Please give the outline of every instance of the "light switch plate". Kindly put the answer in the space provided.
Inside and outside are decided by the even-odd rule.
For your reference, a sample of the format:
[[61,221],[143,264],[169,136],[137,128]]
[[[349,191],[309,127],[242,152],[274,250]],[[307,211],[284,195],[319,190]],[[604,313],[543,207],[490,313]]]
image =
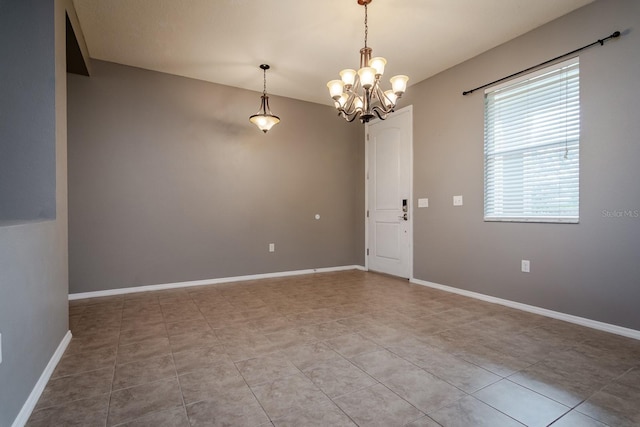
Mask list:
[[418,207],[421,208],[425,208],[429,206],[428,199],[429,198],[419,198],[418,201]]
[[528,260],[521,260],[521,271],[527,273],[531,272],[530,271],[530,261]]
[[269,252],[274,252],[275,250],[275,245],[274,243],[270,243],[269,246]]
[[459,196],[453,196],[453,205],[456,206],[462,206],[463,204],[463,196],[461,195],[457,195]]

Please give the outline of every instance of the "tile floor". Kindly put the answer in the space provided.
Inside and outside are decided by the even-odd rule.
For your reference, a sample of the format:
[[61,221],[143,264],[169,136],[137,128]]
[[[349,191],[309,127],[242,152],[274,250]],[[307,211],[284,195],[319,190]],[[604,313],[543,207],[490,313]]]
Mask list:
[[70,328],[74,336],[28,422],[29,426],[355,426],[584,426],[640,426],[640,341],[638,341],[428,288],[374,273],[346,271],[72,301],[70,305]]

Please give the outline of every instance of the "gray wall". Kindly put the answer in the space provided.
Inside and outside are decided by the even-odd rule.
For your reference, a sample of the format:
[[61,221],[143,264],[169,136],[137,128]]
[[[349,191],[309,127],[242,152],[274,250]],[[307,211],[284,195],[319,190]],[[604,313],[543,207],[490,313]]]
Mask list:
[[[260,93],[99,61],[92,61],[92,78],[69,74],[69,127],[70,293],[75,293],[127,287],[346,265],[363,264],[363,126],[339,120],[331,107],[271,96],[271,108],[283,121],[265,135],[247,120],[259,107]],[[275,243],[275,253],[268,253],[268,243]],[[256,66],[256,80],[262,77]],[[277,63],[271,71],[277,73]]]
[[[640,330],[636,304],[640,297],[640,218],[604,216],[608,212],[640,209],[638,123],[640,59],[638,27],[640,2],[610,0],[597,2],[409,88],[402,105],[414,104],[414,196],[430,198],[430,208],[415,210],[414,278],[425,280]],[[256,110],[259,94],[97,61],[93,78],[70,77],[70,243],[71,293],[76,292],[328,266],[363,263],[363,176],[362,126],[340,122],[327,107],[274,97],[271,104],[284,121],[265,136],[254,130],[245,118]],[[581,143],[581,224],[483,223],[483,93],[463,97],[460,92],[572,50],[620,29],[624,37],[581,53],[582,138]],[[464,194],[465,206],[453,208],[450,196]],[[531,274],[520,273],[520,259],[531,259]],[[266,252],[268,242],[277,243],[274,255]],[[316,212],[323,216],[319,223],[312,219]]]
[[[52,4],[36,7],[32,12],[26,13],[28,3],[13,1],[0,3],[0,41],[0,75],[3,81],[0,87],[0,131],[2,135],[0,146],[0,225],[15,221],[48,219],[55,218],[55,148],[53,142],[55,114],[54,98],[51,92],[54,83],[52,75],[47,75],[47,69],[53,67],[54,55],[52,32],[53,23],[40,27],[32,25],[32,21],[51,21]],[[40,125],[31,127],[27,111]],[[37,70],[40,78],[34,78],[33,73],[25,73],[24,69]],[[49,97],[41,96],[45,93],[50,93]]]
[[[415,210],[414,274],[416,278],[600,321],[640,330],[640,217],[608,217],[603,211],[640,211],[640,121],[638,117],[640,104],[640,1],[607,0],[594,3],[411,87],[407,93],[405,103],[414,105],[414,197],[429,197],[429,208]],[[483,91],[462,97],[462,92],[557,56],[611,34],[615,30],[623,31],[623,37],[580,53],[581,91],[581,141],[580,224],[483,223]],[[531,274],[520,273],[521,259],[531,260]],[[453,208],[452,195],[464,195],[464,206]]]
[[[56,219],[37,222],[17,221],[12,225],[0,224],[0,331],[2,338],[3,361],[0,365],[0,426],[10,426],[17,416],[46,366],[68,329],[66,165],[66,111],[64,45],[65,20],[64,15],[66,1],[54,1],[17,0],[0,2],[0,49],[4,52],[11,51],[11,57],[3,56],[2,64],[9,64],[10,72],[1,65],[0,95],[0,151],[17,156],[10,159],[27,169],[12,178],[2,175],[2,180],[11,179],[10,184],[18,186],[21,201],[11,198],[2,198],[1,203],[22,203],[35,209],[24,209],[17,217],[22,220],[39,218],[40,214],[22,215],[26,212],[40,212],[39,206],[48,206],[46,218],[57,211]],[[46,171],[32,186],[21,179],[28,173],[39,174],[36,168],[42,167]],[[56,206],[43,202],[43,192],[48,194],[52,189]]]

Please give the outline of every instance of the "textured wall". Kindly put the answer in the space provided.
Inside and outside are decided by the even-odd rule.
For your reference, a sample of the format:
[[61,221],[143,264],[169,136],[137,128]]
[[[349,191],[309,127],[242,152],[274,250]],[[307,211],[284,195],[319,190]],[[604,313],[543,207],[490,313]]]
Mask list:
[[[335,266],[363,264],[362,214],[363,162],[364,139],[362,126],[338,119],[330,107],[276,97],[270,99],[272,109],[283,121],[265,135],[247,120],[259,108],[259,93],[93,60],[92,78],[69,75],[69,141],[70,293],[74,293],[126,287]],[[275,243],[275,253],[268,253],[268,243]]]
[[[2,120],[0,127],[0,146],[11,145],[21,147],[18,161],[30,172],[46,158],[43,168],[54,173],[43,185],[49,191],[52,187],[55,205],[50,207],[50,213],[57,212],[54,220],[25,222],[8,226],[0,226],[0,328],[3,357],[0,366],[0,426],[10,426],[16,418],[68,329],[66,137],[65,7],[71,7],[70,1],[52,1],[18,0],[9,2],[0,2],[0,30],[2,47],[9,40],[23,47],[13,51],[9,61],[5,55],[13,71],[2,75],[0,82],[0,112],[11,110],[10,120]],[[24,186],[19,189],[26,204],[40,205],[42,190]],[[24,91],[24,82],[29,82],[30,90]]]
[[[640,330],[640,219],[637,215],[640,210],[640,153],[638,112],[640,108],[640,1],[609,0],[594,3],[411,87],[404,102],[414,104],[414,197],[429,197],[429,208],[415,210],[415,278]],[[615,30],[623,31],[623,37],[580,53],[581,91],[581,137],[580,224],[483,223],[483,91],[462,97],[462,91],[481,85],[605,37]],[[464,207],[452,207],[452,195],[464,195]],[[520,273],[521,259],[531,260],[531,273]],[[615,216],[624,210],[632,216]]]

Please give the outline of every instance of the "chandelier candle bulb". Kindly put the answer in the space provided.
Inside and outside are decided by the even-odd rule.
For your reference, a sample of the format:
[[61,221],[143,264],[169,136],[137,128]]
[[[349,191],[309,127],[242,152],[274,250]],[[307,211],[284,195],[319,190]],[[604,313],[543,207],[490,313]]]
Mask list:
[[360,82],[363,88],[368,89],[372,87],[375,81],[376,72],[375,68],[371,67],[364,67],[358,70],[358,75],[360,79]]
[[407,83],[409,78],[405,75],[398,75],[391,78],[390,81],[392,85],[392,89],[393,91],[398,97],[402,95],[406,90]]
[[339,73],[344,84],[347,88],[349,88],[354,85],[355,79],[357,73],[355,70],[351,69],[344,69]]
[[343,93],[344,82],[341,80],[332,80],[326,85],[329,89],[331,97],[335,100],[338,101],[341,97]]
[[342,93],[342,94],[338,100],[336,102],[336,108],[344,108],[348,100],[348,96],[346,93]]
[[374,68],[376,71],[376,77],[381,77],[384,73],[384,69],[387,62],[385,58],[379,57],[374,57],[376,58],[372,58],[369,62],[369,66]]
[[390,105],[394,105],[397,101],[397,95],[392,91],[394,90],[388,90],[384,92],[386,98],[385,101],[385,105],[390,106]]

